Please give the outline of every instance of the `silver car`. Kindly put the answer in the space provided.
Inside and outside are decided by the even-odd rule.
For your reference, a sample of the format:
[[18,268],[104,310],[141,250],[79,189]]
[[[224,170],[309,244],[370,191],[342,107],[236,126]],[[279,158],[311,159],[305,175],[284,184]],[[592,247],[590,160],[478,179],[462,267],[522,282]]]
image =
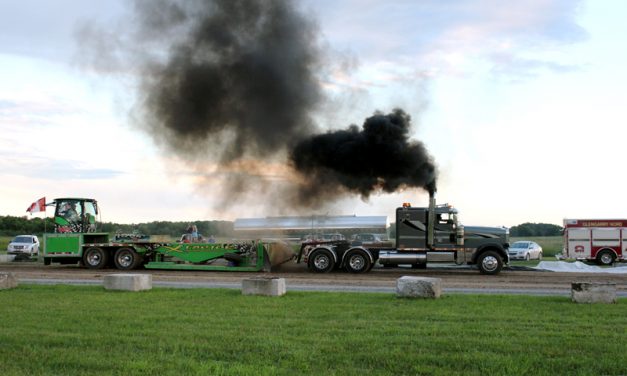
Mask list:
[[517,241],[510,245],[508,252],[509,254],[510,260],[529,260],[533,259],[542,260],[542,247],[535,242],[531,241]]
[[36,256],[39,255],[39,247],[40,245],[37,236],[33,235],[19,235],[14,238],[8,245],[7,249],[7,253],[16,255],[20,254],[24,254],[32,256]]

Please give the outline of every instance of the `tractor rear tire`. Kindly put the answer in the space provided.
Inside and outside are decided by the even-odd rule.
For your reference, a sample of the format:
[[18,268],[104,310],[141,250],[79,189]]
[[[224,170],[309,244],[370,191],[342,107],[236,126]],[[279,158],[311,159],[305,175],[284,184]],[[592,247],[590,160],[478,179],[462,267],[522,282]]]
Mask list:
[[105,268],[108,262],[108,253],[101,248],[97,247],[91,247],[86,250],[83,255],[83,263],[87,268],[92,269],[101,269]]
[[116,268],[122,270],[129,270],[136,269],[142,262],[142,257],[134,250],[130,248],[120,248],[115,252],[114,259],[114,263]]

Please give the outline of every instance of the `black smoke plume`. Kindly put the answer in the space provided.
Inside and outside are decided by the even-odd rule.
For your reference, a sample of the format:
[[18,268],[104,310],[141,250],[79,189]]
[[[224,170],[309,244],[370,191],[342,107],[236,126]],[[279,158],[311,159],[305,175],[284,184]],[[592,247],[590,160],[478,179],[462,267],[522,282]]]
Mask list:
[[261,0],[167,1],[161,0],[156,5],[154,1],[137,1],[136,6],[141,28],[140,35],[164,38],[168,41],[166,59],[160,58],[145,62],[141,80],[143,107],[148,116],[151,134],[161,143],[181,154],[196,155],[216,154],[221,162],[228,162],[243,157],[271,156],[285,150],[285,146],[315,130],[310,116],[320,99],[320,87],[315,75],[320,61],[316,25],[295,9],[292,0]]
[[362,128],[354,127],[321,135],[311,116],[323,107],[322,82],[329,67],[338,62],[329,62],[322,45],[316,23],[297,8],[298,2],[283,0],[135,0],[132,19],[119,32],[99,31],[88,25],[80,32],[82,40],[96,50],[91,65],[101,71],[131,71],[139,77],[138,103],[132,116],[160,146],[197,168],[197,177],[204,177],[198,186],[223,202],[217,206],[224,208],[253,196],[256,203],[277,199],[289,201],[292,207],[313,207],[348,194],[357,194],[367,199],[373,192],[389,192],[410,187],[421,187],[431,191],[435,190],[435,167],[422,143],[409,139],[410,117],[400,109],[386,115],[378,113],[367,119]]
[[366,119],[361,129],[353,124],[347,129],[316,135],[297,144],[291,152],[290,157],[293,165],[306,179],[299,196],[306,201],[308,197],[316,198],[322,195],[340,195],[348,192],[358,194],[367,199],[372,193],[381,191],[390,193],[405,188],[418,187],[434,193],[436,189],[436,169],[432,159],[421,142],[410,139],[411,117],[401,109],[397,109],[388,115],[378,112]]

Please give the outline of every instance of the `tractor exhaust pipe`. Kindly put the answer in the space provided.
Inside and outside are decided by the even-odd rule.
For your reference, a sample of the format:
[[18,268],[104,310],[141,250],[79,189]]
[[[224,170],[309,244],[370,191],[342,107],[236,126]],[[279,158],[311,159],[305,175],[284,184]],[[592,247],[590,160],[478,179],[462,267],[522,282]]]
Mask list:
[[433,248],[434,244],[435,219],[436,218],[435,211],[436,206],[435,191],[429,191],[429,208],[428,215],[427,238],[427,245],[429,248]]

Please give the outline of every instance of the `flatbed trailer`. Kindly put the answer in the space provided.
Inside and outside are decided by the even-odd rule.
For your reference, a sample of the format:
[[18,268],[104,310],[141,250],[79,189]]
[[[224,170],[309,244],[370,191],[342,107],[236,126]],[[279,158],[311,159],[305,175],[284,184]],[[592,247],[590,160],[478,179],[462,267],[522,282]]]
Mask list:
[[56,234],[44,234],[44,262],[47,266],[52,263],[71,264],[80,263],[90,269],[101,269],[107,267],[114,267],[121,270],[131,270],[142,266],[147,269],[207,270],[222,271],[270,271],[269,259],[266,248],[263,243],[255,241],[225,244],[203,243],[173,243],[158,241],[143,240],[129,241],[109,241],[109,233],[60,233]]
[[[76,198],[60,198],[54,200],[55,210],[55,233],[44,234],[44,246],[43,257],[45,266],[53,263],[72,264],[79,263],[90,269],[100,269],[108,267],[114,267],[121,270],[129,270],[141,267],[148,269],[204,270],[221,271],[270,271],[271,266],[268,251],[271,245],[260,241],[245,241],[229,243],[213,243],[197,242],[193,243],[164,241],[164,239],[130,235],[112,235],[102,232],[96,232],[96,224],[95,220],[98,210],[96,201],[92,199]],[[278,261],[284,261],[281,257]]]

